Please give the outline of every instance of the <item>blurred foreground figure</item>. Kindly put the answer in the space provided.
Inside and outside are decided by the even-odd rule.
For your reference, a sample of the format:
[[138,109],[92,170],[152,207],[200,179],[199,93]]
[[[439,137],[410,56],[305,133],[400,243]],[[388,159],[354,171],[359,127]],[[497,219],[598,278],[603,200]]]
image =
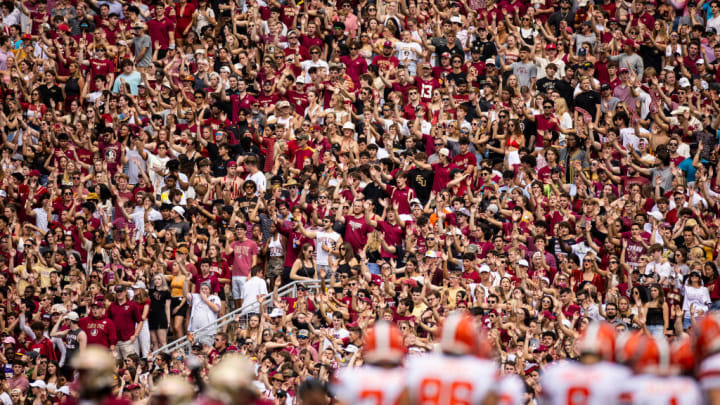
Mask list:
[[495,363],[488,359],[490,352],[490,346],[480,333],[473,317],[459,313],[452,313],[444,320],[440,340],[441,353],[436,353],[426,356],[411,358],[407,364],[406,390],[400,403],[407,404],[434,404],[439,405],[462,404],[494,404],[497,399],[497,391],[500,379]]
[[114,377],[115,367],[115,359],[106,347],[91,345],[84,350],[75,355],[72,360],[71,366],[76,372],[75,389],[77,393],[77,397],[73,396],[68,396],[65,402],[66,405],[87,404],[116,405],[129,405],[130,401],[120,398],[114,396],[113,391],[118,381]]
[[696,381],[689,377],[678,375],[684,369],[673,359],[676,357],[665,339],[658,339],[650,335],[640,332],[635,332],[622,337],[618,343],[618,361],[631,368],[635,374],[624,382],[624,387],[619,400],[619,404],[645,405],[662,404],[690,405],[703,403],[702,393]]
[[601,405],[616,404],[620,397],[622,385],[631,377],[630,369],[613,363],[615,355],[616,339],[615,329],[611,324],[604,322],[597,322],[589,325],[577,343],[580,356],[580,362],[574,362],[564,361],[550,365],[542,375],[541,380],[543,397],[541,403],[553,405]]
[[712,314],[699,321],[696,328],[695,349],[696,360],[700,362],[697,372],[697,378],[709,404],[720,404],[720,319],[716,314]]
[[149,405],[189,405],[193,400],[195,392],[193,387],[186,379],[179,376],[170,376],[160,381],[150,398]]
[[364,361],[368,364],[358,368],[345,368],[339,371],[336,377],[338,381],[333,385],[332,390],[340,404],[377,405],[386,405],[397,404],[403,391],[404,381],[404,369],[400,367],[406,351],[401,333],[398,327],[386,321],[379,321],[365,334],[363,347],[364,353]]
[[195,401],[196,405],[248,405],[273,404],[271,402],[261,399],[259,393],[253,385],[255,374],[252,362],[246,358],[239,355],[231,354],[223,357],[219,364],[211,368],[208,375],[207,387],[204,393]]

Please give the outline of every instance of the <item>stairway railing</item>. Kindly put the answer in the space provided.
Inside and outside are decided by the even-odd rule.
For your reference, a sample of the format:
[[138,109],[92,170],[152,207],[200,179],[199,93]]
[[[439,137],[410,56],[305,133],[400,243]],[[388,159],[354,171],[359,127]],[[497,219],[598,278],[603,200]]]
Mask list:
[[[234,310],[217,319],[216,321],[205,326],[193,332],[195,339],[215,333],[229,323],[236,321],[246,325],[250,315],[258,312],[258,304],[255,302]],[[308,290],[320,289],[320,280],[305,280],[301,281],[295,281],[278,288],[278,295],[280,298],[289,296],[296,297],[299,285],[305,286]],[[153,352],[153,357],[162,352],[171,353],[180,350],[188,353],[191,346],[191,342],[186,335],[171,342]],[[263,299],[262,304],[271,312],[273,299],[271,293]]]

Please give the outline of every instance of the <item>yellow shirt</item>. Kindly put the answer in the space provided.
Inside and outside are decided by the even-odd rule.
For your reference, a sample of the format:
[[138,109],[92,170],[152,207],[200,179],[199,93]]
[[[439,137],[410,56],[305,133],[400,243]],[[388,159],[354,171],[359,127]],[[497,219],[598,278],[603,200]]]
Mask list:
[[[32,267],[33,274],[37,275],[39,279],[40,287],[42,288],[46,288],[50,286],[50,274],[53,270],[53,268],[47,267],[39,263],[35,263]],[[15,273],[19,275],[21,278],[18,283],[18,293],[23,296],[25,288],[30,284],[24,277],[28,276],[27,268],[26,264],[24,264],[15,267]]]

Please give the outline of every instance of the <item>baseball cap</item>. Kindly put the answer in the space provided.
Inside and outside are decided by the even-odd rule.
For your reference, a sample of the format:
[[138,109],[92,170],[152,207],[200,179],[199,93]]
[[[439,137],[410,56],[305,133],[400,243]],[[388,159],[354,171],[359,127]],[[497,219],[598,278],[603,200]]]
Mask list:
[[393,47],[392,42],[388,41],[385,41],[383,45],[384,47],[388,47],[392,48]]
[[79,316],[76,311],[71,311],[64,316],[64,319],[66,319],[76,322],[79,320]]
[[184,217],[185,209],[180,206],[174,206],[171,210],[175,212],[182,217]]
[[449,156],[450,154],[449,150],[447,148],[443,148],[437,153],[440,155],[445,156]]
[[300,331],[299,329],[297,336],[300,338],[308,338],[309,336],[309,331],[305,329],[301,329]]
[[35,380],[34,382],[29,385],[32,387],[40,388],[42,389],[46,389],[46,383],[42,380]]
[[64,24],[60,24],[57,26],[57,30],[59,31],[70,32],[70,29],[68,25]]
[[635,41],[629,38],[628,38],[623,41],[623,45],[625,45],[633,47],[635,46]]
[[546,46],[546,50],[557,49],[556,44],[552,43],[548,43]]
[[517,263],[520,267],[521,266],[529,267],[529,265],[528,261],[524,259],[520,259]]
[[487,60],[486,58],[485,64],[488,65],[493,65],[494,67],[495,63],[495,59],[493,58],[488,58]]

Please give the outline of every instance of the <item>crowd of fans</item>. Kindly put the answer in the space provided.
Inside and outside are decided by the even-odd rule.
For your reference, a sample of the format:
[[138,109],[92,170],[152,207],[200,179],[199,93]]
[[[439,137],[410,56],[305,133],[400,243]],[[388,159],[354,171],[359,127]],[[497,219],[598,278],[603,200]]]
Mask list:
[[[187,335],[207,371],[227,352],[240,352],[257,362],[257,385],[265,400],[291,404],[302,381],[328,382],[338,370],[363,364],[362,334],[379,319],[398,325],[410,356],[433,352],[444,318],[453,310],[472,314],[489,335],[503,371],[523,377],[529,402],[541,395],[538,378],[550,363],[577,357],[575,341],[590,322],[607,320],[619,331],[638,330],[671,343],[694,331],[698,321],[720,308],[719,246],[720,217],[720,1],[710,1],[466,0],[331,1],[201,0],[19,0],[0,3],[0,127],[2,183],[0,187],[0,362],[5,366],[0,397],[4,404],[61,402],[74,392],[72,358],[88,345],[104,345],[116,357],[115,394],[136,401],[145,399],[161,376],[189,374],[185,351],[157,351],[167,343]],[[243,306],[249,314],[221,327],[213,326],[219,317]],[[282,296],[280,288],[298,280],[298,297]]]

